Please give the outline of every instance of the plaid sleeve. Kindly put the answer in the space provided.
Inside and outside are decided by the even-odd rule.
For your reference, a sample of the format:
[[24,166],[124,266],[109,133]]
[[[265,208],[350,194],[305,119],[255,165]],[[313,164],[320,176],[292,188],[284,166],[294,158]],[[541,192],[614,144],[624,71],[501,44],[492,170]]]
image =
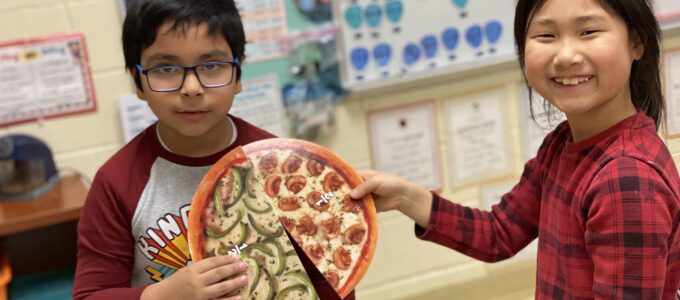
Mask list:
[[540,180],[540,167],[536,159],[532,159],[526,165],[522,176],[518,184],[508,193],[504,195],[499,203],[493,206],[490,212],[463,206],[444,199],[433,193],[433,203],[428,229],[416,225],[415,233],[418,238],[430,241],[451,248],[471,257],[488,262],[496,262],[513,256],[536,238],[538,230],[538,221],[541,195]]
[[673,296],[674,291],[664,291],[665,282],[670,279],[665,277],[670,248],[669,239],[673,230],[673,212],[678,212],[676,197],[658,172],[648,164],[633,158],[624,157],[615,159],[607,164],[594,178],[585,195],[582,211],[586,226],[585,231],[585,244],[594,265],[593,286],[595,298],[614,299],[661,299],[664,292]]

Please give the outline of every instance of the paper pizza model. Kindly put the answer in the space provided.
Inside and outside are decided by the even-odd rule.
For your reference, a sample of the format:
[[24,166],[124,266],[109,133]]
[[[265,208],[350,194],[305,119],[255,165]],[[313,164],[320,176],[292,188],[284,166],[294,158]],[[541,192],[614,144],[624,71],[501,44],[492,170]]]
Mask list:
[[[238,292],[247,299],[316,299],[317,295],[291,244],[296,242],[342,298],[351,292],[361,279],[372,259],[376,244],[377,230],[375,207],[370,195],[358,201],[350,199],[349,192],[362,181],[349,165],[330,151],[316,144],[294,139],[267,139],[234,149],[217,162],[204,177],[195,194],[189,215],[189,242],[193,261],[216,255],[239,254],[248,264],[249,284]],[[294,238],[289,240],[283,229]]]

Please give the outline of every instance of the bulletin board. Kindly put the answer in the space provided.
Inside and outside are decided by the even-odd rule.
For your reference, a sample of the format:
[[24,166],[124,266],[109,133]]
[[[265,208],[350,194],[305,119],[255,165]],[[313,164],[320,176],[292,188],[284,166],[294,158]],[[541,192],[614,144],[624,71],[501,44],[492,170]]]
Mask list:
[[341,54],[343,58],[341,69],[344,84],[351,89],[356,89],[389,79],[397,79],[408,80],[418,74],[430,73],[434,70],[450,69],[451,72],[476,67],[475,62],[508,61],[515,58],[515,49],[512,35],[514,6],[514,0],[475,1],[461,0],[358,0],[356,1],[335,1],[334,16],[337,23],[341,24]]
[[69,33],[0,43],[0,126],[7,126],[43,118],[51,118],[79,113],[95,111],[96,105],[87,50],[84,35],[80,33]]

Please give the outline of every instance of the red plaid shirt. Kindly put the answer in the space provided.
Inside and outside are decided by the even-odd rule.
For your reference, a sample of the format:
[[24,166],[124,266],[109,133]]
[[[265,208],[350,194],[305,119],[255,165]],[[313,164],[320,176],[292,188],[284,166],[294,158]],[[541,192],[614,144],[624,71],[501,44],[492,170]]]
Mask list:
[[440,244],[477,259],[489,262],[499,261],[511,257],[537,237],[539,238],[535,298],[540,299],[675,299],[680,282],[680,179],[669,152],[657,134],[654,122],[642,112],[623,121],[602,133],[578,143],[571,142],[571,131],[566,121],[545,138],[536,158],[527,162],[520,182],[488,212],[462,206],[434,195],[431,217],[427,230],[416,225],[416,236]]

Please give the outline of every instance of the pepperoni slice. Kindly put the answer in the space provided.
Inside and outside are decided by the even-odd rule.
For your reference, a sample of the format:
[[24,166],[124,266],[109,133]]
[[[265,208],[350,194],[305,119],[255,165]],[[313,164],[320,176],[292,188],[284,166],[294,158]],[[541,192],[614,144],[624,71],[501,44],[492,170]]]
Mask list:
[[338,174],[334,172],[331,172],[325,175],[323,182],[323,190],[327,192],[332,192],[337,190],[341,188],[344,182],[342,180]]
[[316,210],[323,212],[328,210],[330,206],[328,201],[323,201],[322,198],[322,194],[318,192],[313,191],[308,194],[307,198],[306,198],[309,205]]
[[294,194],[300,193],[299,192],[305,187],[306,183],[306,179],[304,176],[300,175],[296,175],[291,177],[286,181],[286,188]]
[[259,162],[259,168],[267,173],[272,173],[276,168],[278,164],[278,159],[275,152],[270,152],[261,158]]
[[367,231],[365,227],[363,225],[359,224],[355,224],[347,228],[345,232],[344,231],[343,239],[346,244],[358,244],[362,242],[365,235]]
[[311,159],[307,162],[306,167],[309,173],[314,176],[318,176],[321,175],[325,167],[324,165],[317,160],[313,159]]
[[299,158],[301,157],[294,155],[290,155],[284,162],[282,166],[282,170],[284,173],[291,174],[297,172],[300,168],[302,164],[302,158]]
[[300,206],[298,202],[297,197],[286,197],[281,199],[278,203],[279,208],[283,211],[293,211],[297,210]]
[[324,276],[332,287],[335,288],[337,288],[339,283],[340,278],[336,270],[329,270],[323,273]]
[[317,264],[323,259],[324,255],[324,250],[322,246],[318,244],[313,244],[315,245],[308,245],[304,247],[304,251],[311,260],[316,264]]
[[350,213],[359,213],[360,209],[360,207],[355,202],[355,200],[352,200],[349,195],[347,195],[343,198],[342,203],[342,211]]
[[302,235],[306,235],[313,236],[317,233],[317,225],[315,225],[313,220],[311,217],[307,216],[302,216],[304,217],[300,218],[299,223],[296,227],[297,231]]
[[342,270],[347,270],[351,264],[352,262],[352,257],[351,259],[350,251],[341,246],[334,251],[333,256],[334,262],[337,267]]
[[273,198],[278,196],[280,189],[280,185],[282,180],[279,176],[275,175],[271,175],[266,179],[265,186],[265,191],[267,195]]
[[291,232],[295,227],[295,220],[287,217],[280,217],[279,219],[281,223],[288,232]]
[[336,216],[331,216],[331,218],[321,221],[320,227],[326,234],[328,238],[334,238],[338,236],[340,232],[341,226],[340,219]]

